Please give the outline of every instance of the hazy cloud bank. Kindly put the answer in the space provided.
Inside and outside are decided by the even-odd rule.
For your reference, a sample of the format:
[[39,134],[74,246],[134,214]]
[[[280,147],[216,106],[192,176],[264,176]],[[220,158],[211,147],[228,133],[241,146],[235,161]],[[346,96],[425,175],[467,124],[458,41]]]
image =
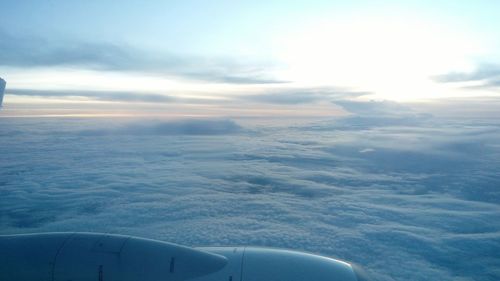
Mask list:
[[[283,87],[283,88],[272,90],[259,90],[254,92],[223,95],[222,99],[186,98],[178,93],[167,94],[161,93],[142,93],[138,91],[123,91],[73,90],[61,90],[57,89],[53,90],[19,89],[8,89],[7,95],[26,96],[48,98],[68,99],[81,98],[98,101],[142,102],[151,103],[190,103],[220,105],[224,104],[245,105],[252,107],[252,104],[264,104],[289,106],[322,102],[333,102],[340,105],[351,103],[345,99],[350,99],[369,94],[370,93],[337,88],[301,88]],[[373,108],[379,108],[386,103],[373,103]],[[365,103],[358,102],[360,105]]]
[[51,41],[36,37],[22,37],[12,35],[0,29],[0,66],[5,66],[25,68],[40,67],[54,67],[59,66],[98,70],[146,73],[163,76],[173,76],[190,79],[235,84],[255,84],[286,83],[272,78],[267,74],[268,70],[275,67],[274,63],[260,62],[243,62],[230,58],[220,58],[180,55],[141,50],[129,45],[103,42],[83,42],[72,40]]

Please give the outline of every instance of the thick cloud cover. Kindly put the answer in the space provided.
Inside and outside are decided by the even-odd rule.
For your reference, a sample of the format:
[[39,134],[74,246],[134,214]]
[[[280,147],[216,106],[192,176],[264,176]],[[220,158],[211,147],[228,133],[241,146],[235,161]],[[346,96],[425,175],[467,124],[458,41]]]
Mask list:
[[[262,245],[306,250],[355,262],[362,265],[380,280],[500,280],[500,125],[496,120],[475,121],[444,120],[414,115],[400,115],[401,122],[386,123],[359,115],[339,120],[325,120],[303,125],[257,125],[247,120],[189,120],[172,122],[143,120],[130,123],[118,119],[0,118],[0,234],[48,231],[99,231],[143,236],[189,245]],[[344,105],[363,109],[372,105]]]

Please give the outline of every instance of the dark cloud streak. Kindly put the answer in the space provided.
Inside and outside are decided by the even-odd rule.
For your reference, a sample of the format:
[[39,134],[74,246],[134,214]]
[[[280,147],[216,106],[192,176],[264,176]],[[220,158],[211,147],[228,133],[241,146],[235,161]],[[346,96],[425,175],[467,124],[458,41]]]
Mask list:
[[435,81],[446,83],[449,82],[465,82],[474,81],[487,80],[500,77],[500,65],[490,64],[480,64],[475,71],[467,73],[463,72],[451,72],[446,74],[433,77]]
[[275,90],[260,94],[245,95],[241,99],[248,101],[261,103],[291,105],[312,103],[322,101],[332,101],[341,100],[358,97],[369,94],[368,92],[354,91],[344,89],[330,88],[300,88],[298,89],[286,88]]
[[435,81],[443,83],[473,82],[481,83],[479,85],[469,86],[462,87],[465,89],[481,89],[496,90],[500,91],[500,65],[496,64],[480,64],[475,71],[466,73],[464,72],[453,72],[446,74],[432,77]]
[[103,101],[114,101],[137,102],[174,102],[179,100],[174,97],[160,94],[142,93],[122,91],[96,91],[74,90],[44,90],[22,89],[9,89],[7,94],[21,96],[34,96],[54,98],[59,98],[82,97]]

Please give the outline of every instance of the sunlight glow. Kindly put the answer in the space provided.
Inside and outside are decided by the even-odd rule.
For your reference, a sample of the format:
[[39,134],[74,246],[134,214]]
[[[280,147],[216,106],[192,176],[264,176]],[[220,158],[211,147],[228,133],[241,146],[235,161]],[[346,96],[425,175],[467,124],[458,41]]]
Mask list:
[[316,22],[289,35],[281,41],[278,56],[289,65],[289,69],[282,74],[288,79],[306,84],[339,85],[349,87],[355,87],[375,93],[377,97],[398,100],[408,100],[431,97],[438,94],[443,97],[442,93],[447,90],[436,85],[429,77],[453,70],[470,70],[473,65],[469,59],[482,48],[473,40],[460,33],[435,24],[405,20],[377,19],[366,19],[358,22],[324,21]]

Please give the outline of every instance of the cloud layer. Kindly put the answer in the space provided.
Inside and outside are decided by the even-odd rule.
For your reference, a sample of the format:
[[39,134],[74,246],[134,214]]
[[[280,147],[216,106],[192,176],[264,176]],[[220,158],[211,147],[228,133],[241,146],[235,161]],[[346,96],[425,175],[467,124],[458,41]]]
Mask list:
[[[252,102],[256,103],[286,105],[291,105],[311,103],[323,101],[338,101],[344,105],[349,103],[345,98],[353,98],[369,94],[366,92],[361,92],[343,89],[327,88],[284,88],[272,90],[261,90],[260,94],[249,93],[234,97],[224,97],[228,100]],[[171,95],[156,93],[143,93],[135,91],[107,91],[85,90],[49,90],[19,89],[8,89],[8,94],[20,96],[30,96],[54,98],[64,98],[83,97],[95,100],[112,101],[128,101],[132,102],[137,101],[157,103],[155,102],[192,101],[195,99],[188,99]],[[210,102],[210,100],[205,100],[205,102]],[[199,98],[200,102],[204,99]]]
[[[318,121],[301,125],[257,125],[247,120],[120,121],[115,119],[0,118],[0,234],[48,231],[97,231],[143,236],[189,245],[262,245],[310,251],[355,262],[363,266],[380,280],[498,280],[500,257],[500,189],[500,125],[496,122],[449,120],[400,114],[401,123],[385,123],[358,115],[343,119]],[[353,105],[364,108],[375,105]]]

